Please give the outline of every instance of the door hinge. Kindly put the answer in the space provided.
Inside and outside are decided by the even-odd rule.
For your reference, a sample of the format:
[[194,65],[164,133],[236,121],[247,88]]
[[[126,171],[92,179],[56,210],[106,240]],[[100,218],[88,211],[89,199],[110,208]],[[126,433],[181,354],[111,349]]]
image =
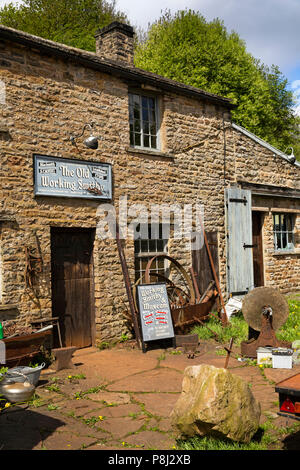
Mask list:
[[250,291],[246,290],[244,291],[231,292],[230,295],[231,297],[236,296],[245,295]]
[[247,204],[248,201],[246,197],[242,198],[231,198],[230,197],[229,202],[235,202],[240,203]]
[[257,244],[249,245],[251,244],[245,244],[244,242],[243,247],[244,249],[249,248],[253,248],[257,247]]

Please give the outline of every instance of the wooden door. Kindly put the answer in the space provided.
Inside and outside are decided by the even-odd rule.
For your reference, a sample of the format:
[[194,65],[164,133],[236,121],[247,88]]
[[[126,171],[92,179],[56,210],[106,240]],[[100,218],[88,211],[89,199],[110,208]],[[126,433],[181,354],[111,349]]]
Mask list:
[[63,346],[75,346],[79,348],[90,346],[92,343],[92,320],[94,320],[93,313],[93,267],[92,258],[94,231],[89,229],[76,229],[54,228],[51,230],[52,276],[52,316],[59,317]]
[[[205,292],[210,282],[214,280],[214,276],[212,270],[205,243],[200,250],[192,250],[192,264],[198,286],[199,291],[201,295]],[[207,239],[214,266],[216,271],[217,277],[219,272],[218,247],[218,234],[215,230],[214,232],[205,232]]]
[[237,188],[227,188],[226,193],[227,231],[227,271],[228,293],[238,297],[244,295],[254,288],[253,261],[252,248],[253,250],[252,235],[251,191]]
[[253,261],[254,279],[254,283],[255,287],[264,286],[264,272],[263,253],[262,232],[263,220],[263,216],[261,212],[257,212],[253,211],[252,214],[252,220],[253,242]]

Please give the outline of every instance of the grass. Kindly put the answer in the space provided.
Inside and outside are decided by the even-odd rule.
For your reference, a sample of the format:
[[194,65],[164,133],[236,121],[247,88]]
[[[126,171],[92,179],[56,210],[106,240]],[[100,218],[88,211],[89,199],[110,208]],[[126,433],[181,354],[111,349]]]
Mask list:
[[297,435],[300,429],[300,424],[296,422],[286,427],[277,427],[271,419],[267,419],[259,428],[255,435],[249,443],[243,443],[235,442],[229,439],[223,438],[218,438],[209,436],[199,437],[194,437],[187,440],[177,440],[177,450],[240,450],[254,450],[258,451],[271,450],[280,450],[282,443],[282,441],[285,437],[290,436]]
[[[286,435],[300,429],[300,425],[297,422],[292,429],[280,429],[275,426],[271,420],[267,420],[248,444],[234,442],[228,439],[220,439],[209,436],[201,437],[194,437],[187,440],[181,440],[177,441],[177,450],[265,450],[277,448],[280,444],[280,439],[283,434]],[[224,328],[218,319],[212,316],[203,326],[195,326],[190,333],[198,334],[200,341],[216,338],[220,344],[228,344],[232,337],[235,345],[239,345],[244,341],[248,339],[248,326],[243,317],[242,313],[232,315],[229,325]],[[300,300],[294,299],[288,299],[289,307],[289,315],[285,324],[275,333],[278,339],[290,342],[300,339]],[[254,366],[257,365],[257,361],[252,361]],[[220,350],[219,354],[223,354],[223,350]],[[214,334],[218,334],[218,339]]]
[[[231,316],[229,326],[223,327],[220,321],[213,316],[202,326],[195,326],[191,331],[191,333],[197,333],[200,340],[207,340],[215,337],[214,333],[218,334],[217,339],[222,344],[228,344],[232,337],[235,345],[240,345],[242,341],[246,341],[248,338],[248,325],[245,321],[241,312]],[[289,306],[289,315],[285,323],[276,333],[277,339],[292,342],[300,338],[300,301],[296,300],[288,300]]]

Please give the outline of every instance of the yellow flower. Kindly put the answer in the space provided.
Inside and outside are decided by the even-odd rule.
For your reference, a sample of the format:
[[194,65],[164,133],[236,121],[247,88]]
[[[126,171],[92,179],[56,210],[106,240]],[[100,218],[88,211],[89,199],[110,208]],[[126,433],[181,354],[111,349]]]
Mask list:
[[7,408],[11,406],[11,403],[6,403],[5,406],[5,408]]
[[100,415],[98,418],[100,418],[98,419],[102,421],[104,419],[103,416]]

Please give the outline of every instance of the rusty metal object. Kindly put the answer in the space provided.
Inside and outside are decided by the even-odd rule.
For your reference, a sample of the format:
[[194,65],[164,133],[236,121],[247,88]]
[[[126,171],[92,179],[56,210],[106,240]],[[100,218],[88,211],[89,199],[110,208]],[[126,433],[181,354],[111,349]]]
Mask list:
[[257,358],[257,349],[260,347],[291,347],[291,343],[278,340],[274,332],[283,325],[289,314],[289,310],[287,302],[281,293],[276,289],[264,287],[255,288],[245,296],[243,303],[242,309],[245,320],[254,331],[260,332],[258,336],[250,339],[241,343],[241,354],[246,357]]
[[33,289],[33,287],[34,281],[37,275],[38,274],[42,272],[42,260],[41,256],[37,256],[33,254],[33,250],[27,247],[25,247],[25,272],[24,274],[26,287],[32,289]]
[[193,283],[196,295],[196,302],[199,303],[200,299],[200,293],[198,287],[198,285],[196,279],[196,275],[194,270],[191,266],[190,270],[191,276]]
[[214,298],[206,302],[193,305],[185,305],[187,306],[172,309],[171,311],[174,327],[175,332],[183,334],[186,330],[189,327],[196,323],[206,319],[215,302]]
[[13,337],[1,340],[5,343],[6,355],[6,363],[9,367],[20,366],[18,365],[28,364],[32,358],[39,354],[41,348],[47,339],[47,338],[51,336],[51,331],[47,330],[46,331]]
[[[188,273],[178,261],[167,255],[161,254],[155,256],[148,261],[145,272],[145,283],[151,283],[151,276],[155,276],[167,284],[167,289],[171,307],[171,311],[175,333],[183,334],[189,328],[194,324],[199,322],[200,319],[206,319],[208,315],[211,311],[217,300],[219,295],[213,280],[210,284],[201,299],[199,299],[200,294],[196,289],[197,295],[197,303],[196,298],[195,287]],[[176,270],[180,273],[188,288],[188,292],[181,287],[175,284],[168,278],[162,275],[151,272],[152,263],[159,257],[162,258],[167,259],[175,266]]]
[[132,320],[137,343],[138,347],[141,348],[141,336],[139,328],[137,316],[137,312],[134,301],[131,286],[127,264],[120,237],[120,231],[118,223],[116,223],[116,240],[122,269],[126,290],[129,303]]
[[220,287],[218,278],[213,261],[207,238],[201,216],[199,216],[199,217],[201,228],[203,232],[204,240],[212,270],[215,282],[219,297],[222,307],[222,309],[220,313],[221,319],[223,326],[225,326],[228,322],[225,305]]
[[228,349],[227,347],[223,348],[227,351],[227,354],[225,362],[224,368],[227,369],[230,356],[230,355],[232,351],[233,342],[233,338],[231,338],[230,341]]

